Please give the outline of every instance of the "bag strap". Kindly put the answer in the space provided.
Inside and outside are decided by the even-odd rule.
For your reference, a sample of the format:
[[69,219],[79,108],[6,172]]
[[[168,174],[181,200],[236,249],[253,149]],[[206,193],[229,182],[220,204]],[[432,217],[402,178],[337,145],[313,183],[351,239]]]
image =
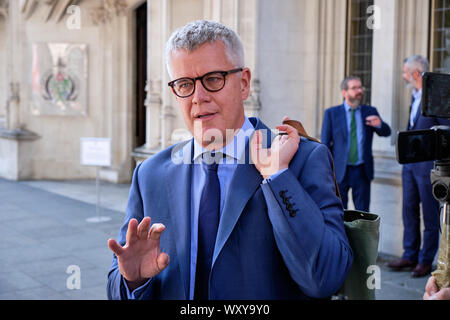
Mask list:
[[[321,143],[319,139],[309,136],[303,126],[301,122],[296,120],[284,120],[283,123],[291,126],[295,128],[300,136],[316,142]],[[337,196],[341,199],[341,197],[336,178],[335,174],[334,163],[333,157],[331,163],[332,168],[333,176],[335,187],[335,192]]]

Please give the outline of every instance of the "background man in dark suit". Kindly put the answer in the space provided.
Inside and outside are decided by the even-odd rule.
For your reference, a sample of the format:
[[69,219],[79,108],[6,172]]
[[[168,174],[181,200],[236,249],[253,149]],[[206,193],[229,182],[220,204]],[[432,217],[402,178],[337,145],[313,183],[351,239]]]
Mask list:
[[[433,161],[427,161],[403,165],[402,174],[403,200],[402,213],[404,229],[403,244],[404,253],[401,258],[388,263],[387,266],[395,270],[409,269],[413,268],[412,277],[422,277],[430,273],[433,261],[439,245],[439,203],[433,198],[430,177],[430,172],[433,167]],[[410,108],[410,115],[406,129],[411,130],[428,129],[436,125],[450,125],[450,120],[427,117],[422,116],[420,108],[422,96],[422,73],[429,71],[429,63],[427,59],[419,55],[414,55],[404,60],[403,78],[407,84],[407,88],[412,90],[412,102]],[[420,214],[420,202],[422,206],[424,229],[421,249]]]
[[389,125],[382,121],[376,109],[368,105],[361,105],[364,93],[360,77],[350,76],[344,79],[341,84],[341,90],[345,101],[342,105],[331,107],[325,111],[322,127],[321,139],[324,144],[328,146],[333,155],[337,182],[338,182],[344,208],[347,208],[348,198],[348,193],[351,187],[354,205],[357,210],[369,211],[370,197],[370,183],[374,176],[374,168],[372,150],[373,132],[381,136],[388,136],[392,133]]

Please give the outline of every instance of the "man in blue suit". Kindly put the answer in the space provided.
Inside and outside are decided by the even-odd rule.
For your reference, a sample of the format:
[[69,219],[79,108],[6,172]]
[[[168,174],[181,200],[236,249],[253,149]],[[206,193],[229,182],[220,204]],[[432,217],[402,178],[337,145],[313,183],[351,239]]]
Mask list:
[[374,132],[380,136],[388,136],[392,133],[389,125],[382,121],[376,109],[368,105],[361,105],[364,93],[360,77],[350,76],[344,79],[341,84],[341,90],[344,100],[344,104],[325,110],[322,127],[321,140],[331,150],[334,160],[336,177],[341,195],[344,208],[347,208],[349,190],[352,189],[352,195],[355,209],[368,212],[370,201],[370,184],[374,177],[374,164],[372,152],[372,141]]
[[[430,173],[433,167],[433,161],[427,161],[403,165],[402,174],[403,199],[402,214],[404,230],[403,243],[404,252],[401,258],[388,263],[387,266],[395,270],[401,270],[414,268],[412,272],[412,277],[422,277],[427,275],[431,272],[432,264],[439,245],[439,230],[440,222],[439,203],[433,198],[430,177]],[[406,130],[419,130],[428,129],[437,125],[450,125],[450,120],[444,119],[425,117],[421,114],[422,84],[422,73],[428,71],[429,63],[427,59],[419,55],[414,55],[404,60],[403,77],[407,85],[408,89],[412,89],[412,101]],[[420,228],[420,202],[422,206],[424,227],[423,238],[422,240]]]
[[108,277],[107,293],[109,299],[303,299],[329,297],[340,288],[351,266],[353,255],[344,230],[342,206],[333,186],[330,154],[325,146],[299,137],[295,129],[287,125],[276,127],[287,134],[273,137],[271,132],[258,118],[246,118],[242,102],[249,96],[251,73],[244,65],[242,42],[234,31],[216,22],[195,21],[174,32],[167,44],[168,72],[173,80],[170,84],[186,124],[193,135],[193,139],[168,148],[138,165],[133,175],[125,221],[121,228],[118,241],[110,239],[107,246],[115,253]]

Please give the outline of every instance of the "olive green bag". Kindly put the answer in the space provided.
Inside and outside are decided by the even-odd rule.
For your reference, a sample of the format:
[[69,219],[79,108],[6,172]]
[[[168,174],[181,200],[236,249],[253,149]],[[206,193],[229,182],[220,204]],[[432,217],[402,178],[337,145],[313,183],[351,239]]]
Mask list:
[[344,210],[344,223],[347,236],[353,252],[353,263],[349,273],[342,287],[336,296],[350,300],[375,300],[375,285],[373,277],[377,271],[372,269],[376,264],[378,252],[379,233],[380,217],[376,214],[353,210]]
[[[372,269],[376,264],[378,252],[380,217],[376,214],[355,210],[344,210],[344,225],[348,240],[353,252],[353,263],[348,275],[341,288],[333,297],[333,299],[362,300],[375,300],[375,288],[373,276],[376,271]],[[318,139],[308,136],[301,123],[295,120],[285,120],[282,124],[287,124],[292,126],[297,129],[299,135],[320,143]],[[341,198],[334,172],[334,164],[332,160],[332,167],[336,193],[339,198]]]

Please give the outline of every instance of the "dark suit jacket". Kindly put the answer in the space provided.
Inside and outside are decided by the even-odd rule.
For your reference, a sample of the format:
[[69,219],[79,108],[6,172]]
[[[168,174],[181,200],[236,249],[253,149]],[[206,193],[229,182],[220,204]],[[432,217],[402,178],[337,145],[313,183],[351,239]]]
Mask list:
[[[238,165],[231,182],[221,217],[214,251],[210,282],[210,299],[300,299],[329,297],[340,288],[351,266],[353,255],[344,229],[342,204],[336,195],[332,175],[330,153],[324,145],[302,138],[297,152],[288,169],[275,178],[264,184],[262,177],[253,164],[246,163]],[[138,295],[137,299],[189,299],[190,251],[190,233],[191,155],[184,152],[191,147],[183,148],[187,144],[192,144],[192,140],[167,149],[148,159],[138,166],[134,172],[125,221],[120,230],[119,243],[125,244],[128,221],[132,218],[142,219],[149,215],[154,223],[161,222],[167,227],[161,238],[161,249],[171,257],[168,267],[150,281],[146,288]],[[108,277],[107,293],[109,299],[126,299],[126,294],[115,256]],[[258,118],[249,118],[255,129],[268,129]],[[185,161],[174,161],[175,158],[189,160]],[[245,156],[249,157],[248,148]]]
[[[349,150],[348,141],[348,130],[347,121],[344,104],[332,107],[327,109],[324,114],[321,136],[321,142],[329,147],[333,156],[337,182],[341,183],[345,177],[348,160],[348,154]],[[380,129],[365,125],[365,117],[372,115],[380,116],[375,107],[365,105],[361,105],[361,114],[363,126],[363,150],[362,154],[363,158],[365,171],[368,179],[372,180],[374,176],[374,167],[372,149],[373,134],[374,132],[381,136],[388,136],[392,133],[389,125],[382,121],[382,125]]]

